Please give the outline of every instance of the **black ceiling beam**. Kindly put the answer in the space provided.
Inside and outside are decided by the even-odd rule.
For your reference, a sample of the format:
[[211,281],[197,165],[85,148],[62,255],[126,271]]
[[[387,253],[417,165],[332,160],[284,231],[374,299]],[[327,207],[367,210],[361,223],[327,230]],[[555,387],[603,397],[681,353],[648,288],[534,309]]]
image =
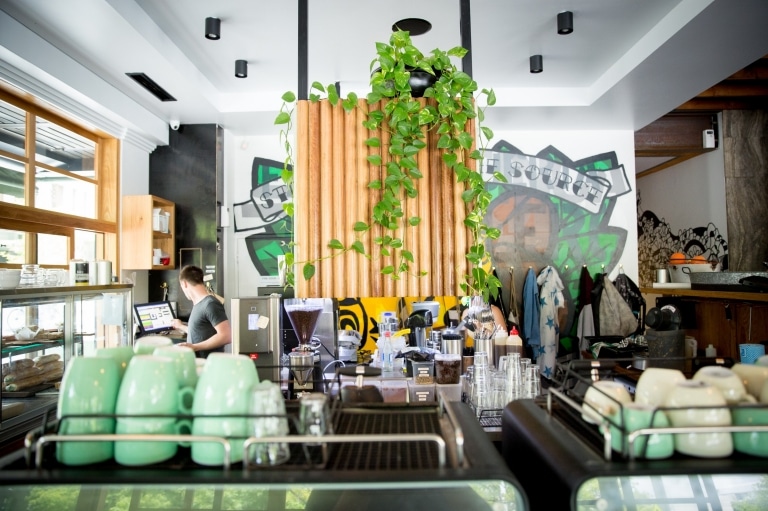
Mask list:
[[460,0],[460,24],[461,46],[467,50],[466,54],[462,59],[462,70],[471,77],[473,73],[472,68],[471,18],[470,9],[470,0]]
[[308,0],[298,0],[298,78],[297,95],[299,100],[308,100],[308,4]]

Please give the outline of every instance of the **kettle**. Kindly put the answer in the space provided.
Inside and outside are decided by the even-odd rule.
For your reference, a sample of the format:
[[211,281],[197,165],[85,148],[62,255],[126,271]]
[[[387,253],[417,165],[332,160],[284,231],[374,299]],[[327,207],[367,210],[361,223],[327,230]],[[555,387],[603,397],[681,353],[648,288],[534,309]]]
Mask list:
[[406,321],[406,327],[410,329],[409,340],[409,345],[418,347],[421,352],[426,348],[427,342],[427,328],[431,328],[433,324],[433,319],[431,311],[427,310],[417,310],[410,314]]

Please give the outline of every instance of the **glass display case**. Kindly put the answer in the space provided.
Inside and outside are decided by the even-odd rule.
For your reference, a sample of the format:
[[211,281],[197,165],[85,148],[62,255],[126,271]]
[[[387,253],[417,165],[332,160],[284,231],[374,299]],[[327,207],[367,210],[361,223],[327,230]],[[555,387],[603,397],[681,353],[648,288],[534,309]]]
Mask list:
[[46,412],[55,409],[60,381],[66,364],[74,356],[94,354],[98,348],[132,344],[132,284],[115,284],[98,286],[82,285],[78,286],[22,287],[11,289],[0,289],[0,330],[2,334],[2,365],[0,369],[0,397],[2,401],[2,418],[0,422],[0,444],[5,444],[13,437],[24,434],[30,429],[29,424]]

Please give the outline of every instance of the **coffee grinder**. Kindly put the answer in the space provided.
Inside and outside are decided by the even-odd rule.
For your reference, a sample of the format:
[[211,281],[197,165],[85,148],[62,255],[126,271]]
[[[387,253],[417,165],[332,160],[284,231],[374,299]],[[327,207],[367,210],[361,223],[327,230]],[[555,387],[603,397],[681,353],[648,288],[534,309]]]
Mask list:
[[313,374],[315,370],[315,357],[320,357],[316,352],[317,346],[312,346],[312,338],[316,329],[319,316],[323,311],[322,305],[309,304],[303,300],[298,303],[283,306],[290,321],[299,343],[300,344],[289,353],[291,377],[289,384],[289,392],[292,398],[297,398],[306,393],[312,392],[314,387]]

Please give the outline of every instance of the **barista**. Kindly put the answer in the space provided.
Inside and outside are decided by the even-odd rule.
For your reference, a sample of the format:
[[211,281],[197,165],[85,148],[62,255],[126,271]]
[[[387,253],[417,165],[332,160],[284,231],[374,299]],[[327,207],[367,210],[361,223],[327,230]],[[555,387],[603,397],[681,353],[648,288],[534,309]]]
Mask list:
[[188,342],[177,344],[192,348],[198,358],[206,358],[211,352],[223,352],[226,345],[231,343],[231,327],[223,305],[214,295],[210,294],[204,283],[202,269],[196,266],[189,265],[181,269],[179,277],[180,285],[184,294],[193,304],[188,323],[184,323],[178,319],[173,319],[173,327],[187,333]]

